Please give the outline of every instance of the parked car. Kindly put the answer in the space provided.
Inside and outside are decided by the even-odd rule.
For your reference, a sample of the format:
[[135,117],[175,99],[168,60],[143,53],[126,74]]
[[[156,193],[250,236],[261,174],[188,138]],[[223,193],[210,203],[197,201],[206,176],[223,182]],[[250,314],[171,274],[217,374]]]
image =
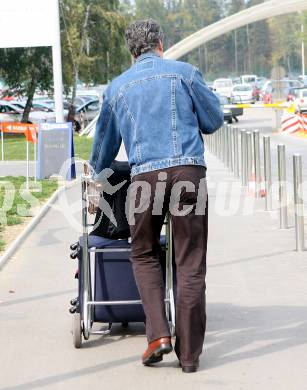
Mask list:
[[69,111],[66,117],[66,120],[72,121],[74,126],[75,131],[79,132],[82,129],[88,125],[92,120],[96,118],[100,111],[100,104],[99,100],[95,99],[94,99],[83,104],[76,108],[74,108],[71,106]]
[[[39,109],[40,106],[43,108],[41,109],[45,108],[55,111],[55,101],[49,98],[40,98],[38,99],[34,99],[33,102],[33,107],[37,109]],[[64,115],[68,115],[67,114],[70,104],[67,100],[63,99],[63,103]],[[81,105],[84,102],[80,102]]]
[[238,122],[238,117],[243,115],[243,108],[239,107],[236,107],[235,104],[232,99],[227,99],[229,104],[231,105],[232,116],[235,121]]
[[229,107],[225,107],[230,104],[229,103],[227,97],[225,96],[220,96],[222,95],[218,96],[220,101],[221,107],[222,111],[223,109],[224,118],[224,122],[226,122],[230,124],[233,122],[233,118],[231,109]]
[[18,110],[14,108],[6,101],[1,100],[0,103],[0,122],[9,122],[16,121],[20,120],[21,116],[19,111]]
[[[21,121],[23,112],[24,109],[13,104],[13,103],[5,101],[0,101],[0,121]],[[54,112],[31,111],[29,117],[29,122],[32,123],[55,122],[55,116]]]
[[236,117],[243,115],[243,110],[242,108],[238,108],[233,106],[230,99],[225,96],[217,94],[216,95],[219,99],[221,106],[222,111],[223,109],[224,117],[224,121],[230,124],[233,122],[233,118],[236,122],[238,122],[238,118]]
[[241,83],[244,84],[250,84],[255,85],[258,77],[256,76],[258,75],[243,75],[239,78],[241,79]]
[[233,85],[236,85],[241,84],[241,80],[240,77],[236,77],[232,79]]
[[296,97],[295,92],[296,88],[290,88],[288,94],[287,99],[288,103],[290,101],[294,101]]
[[254,87],[250,84],[240,84],[234,86],[232,92],[232,99],[234,103],[254,103],[256,99],[254,95]]
[[293,101],[294,103],[295,108],[295,112],[305,114],[307,113],[307,88],[305,87],[303,88],[297,88],[293,90],[295,98]]
[[258,77],[256,82],[254,86],[254,88],[253,95],[256,101],[259,101],[261,97],[261,91],[263,87],[267,80],[265,77]]
[[[298,88],[303,87],[303,85],[300,81],[296,80],[290,80],[286,79],[288,80],[279,80],[281,81],[274,80],[270,80],[265,83],[262,90],[261,94],[263,102],[268,104],[273,103],[274,99],[276,99],[274,95],[278,92],[281,96],[277,98],[286,100],[288,99],[289,91],[293,88]],[[279,91],[275,91],[275,87],[277,84],[279,87]]]
[[307,75],[300,75],[298,78],[299,81],[305,86],[307,86]]
[[[34,111],[53,112],[55,111],[47,104],[43,102],[37,102],[33,101],[31,110]],[[24,109],[26,105],[26,101],[12,101],[12,104],[22,110],[24,110]]]
[[257,77],[256,84],[257,87],[261,89],[267,80],[267,78],[265,77]]
[[217,94],[228,97],[229,99],[231,96],[233,87],[233,83],[231,79],[223,78],[219,78],[221,79],[216,79],[213,84],[213,89]]

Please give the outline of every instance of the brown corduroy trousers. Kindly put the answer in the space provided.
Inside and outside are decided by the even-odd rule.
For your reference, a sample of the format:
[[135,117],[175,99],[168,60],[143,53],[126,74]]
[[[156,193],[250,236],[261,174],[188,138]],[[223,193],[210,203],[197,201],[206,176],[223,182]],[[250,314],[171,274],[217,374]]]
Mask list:
[[142,301],[146,317],[146,330],[148,342],[170,335],[169,326],[166,317],[164,300],[165,296],[165,290],[162,272],[159,260],[160,249],[160,235],[166,213],[169,209],[172,220],[177,282],[176,305],[176,335],[175,352],[183,365],[196,365],[202,351],[206,327],[205,290],[207,240],[208,234],[208,222],[206,172],[206,167],[192,165],[173,167],[137,175],[133,179],[130,194],[130,206],[134,202],[132,209],[139,207],[131,223],[132,249],[131,260],[136,281]]

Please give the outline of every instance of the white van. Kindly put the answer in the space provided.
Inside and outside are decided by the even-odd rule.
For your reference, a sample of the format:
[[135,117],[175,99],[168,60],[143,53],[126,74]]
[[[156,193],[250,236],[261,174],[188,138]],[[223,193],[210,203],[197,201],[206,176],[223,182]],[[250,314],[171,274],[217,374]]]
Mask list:
[[256,75],[242,75],[241,78],[241,83],[244,84],[250,84],[255,85],[257,81],[258,76]]

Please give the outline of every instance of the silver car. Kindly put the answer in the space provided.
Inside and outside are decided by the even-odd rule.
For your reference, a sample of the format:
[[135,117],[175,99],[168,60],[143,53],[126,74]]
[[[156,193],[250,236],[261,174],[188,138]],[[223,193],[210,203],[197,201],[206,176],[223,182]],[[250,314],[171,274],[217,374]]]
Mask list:
[[[10,102],[0,100],[0,122],[12,121],[16,122],[21,121],[23,112],[23,108],[14,104]],[[31,111],[29,117],[29,122],[39,124],[37,123],[51,122],[55,122],[55,113],[53,112],[35,111]]]
[[295,111],[298,113],[303,113],[303,114],[307,113],[307,88],[295,88],[294,91],[295,97],[294,101]]

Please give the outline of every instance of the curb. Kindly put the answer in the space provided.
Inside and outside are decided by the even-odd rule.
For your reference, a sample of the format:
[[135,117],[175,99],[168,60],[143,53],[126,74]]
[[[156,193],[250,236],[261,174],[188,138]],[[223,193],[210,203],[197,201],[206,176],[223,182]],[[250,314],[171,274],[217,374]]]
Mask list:
[[5,265],[8,261],[13,255],[20,246],[20,245],[27,237],[36,226],[46,214],[51,206],[55,203],[60,195],[66,190],[71,188],[77,184],[77,180],[67,184],[57,189],[53,195],[49,199],[45,205],[41,208],[37,215],[35,215],[31,221],[17,238],[13,241],[0,258],[0,272]]

